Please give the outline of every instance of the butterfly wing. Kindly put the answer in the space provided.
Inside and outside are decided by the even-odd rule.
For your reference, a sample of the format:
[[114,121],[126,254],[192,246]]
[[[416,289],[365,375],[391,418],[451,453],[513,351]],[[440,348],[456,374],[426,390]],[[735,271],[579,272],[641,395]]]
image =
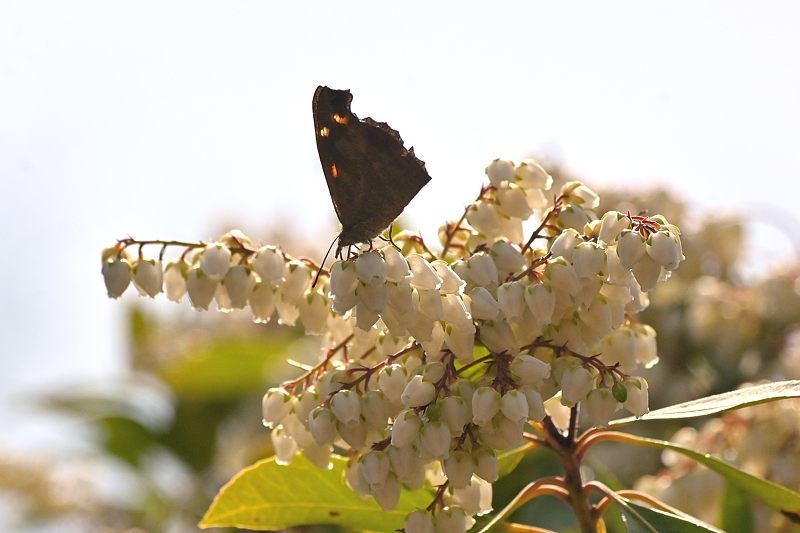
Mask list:
[[342,225],[339,246],[367,241],[376,236],[401,214],[404,208],[430,179],[423,162],[414,156],[413,149],[406,150],[399,133],[386,124],[367,118],[360,120],[350,111],[351,92],[318,87],[313,100],[313,112],[319,156],[337,215]]

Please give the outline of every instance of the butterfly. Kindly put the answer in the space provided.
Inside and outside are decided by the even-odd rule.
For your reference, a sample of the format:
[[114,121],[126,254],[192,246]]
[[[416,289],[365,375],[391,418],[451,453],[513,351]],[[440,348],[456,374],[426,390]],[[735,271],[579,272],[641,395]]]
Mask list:
[[312,106],[318,152],[335,211],[342,227],[338,240],[336,256],[341,257],[342,248],[362,243],[370,242],[393,222],[425,184],[431,180],[424,163],[416,157],[412,148],[406,149],[399,134],[387,124],[368,118],[360,119],[351,111],[352,93],[348,90],[337,90],[319,85],[314,94]]

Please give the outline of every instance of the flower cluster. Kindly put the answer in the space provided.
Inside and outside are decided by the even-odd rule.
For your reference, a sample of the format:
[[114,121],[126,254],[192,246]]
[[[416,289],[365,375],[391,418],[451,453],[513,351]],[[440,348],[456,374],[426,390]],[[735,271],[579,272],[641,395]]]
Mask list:
[[[403,232],[389,245],[334,262],[329,273],[308,260],[294,259],[272,246],[257,247],[241,232],[231,232],[211,244],[124,239],[104,252],[102,269],[110,297],[119,297],[132,281],[142,295],[154,296],[163,290],[175,302],[186,292],[194,308],[206,309],[213,300],[221,311],[248,307],[256,321],[266,322],[276,315],[281,324],[301,323],[308,333],[322,336],[323,347],[318,362],[297,378],[265,393],[262,418],[269,428],[278,462],[289,462],[298,451],[323,468],[335,450],[352,458],[345,479],[357,493],[372,496],[385,510],[396,507],[402,486],[413,490],[427,485],[437,488],[430,506],[407,515],[406,532],[464,531],[491,506],[491,485],[499,476],[497,452],[522,444],[528,428],[535,431],[547,422],[564,428],[563,413],[575,415],[581,403],[592,425],[603,427],[622,406],[637,417],[648,411],[648,384],[636,372],[657,362],[655,331],[634,319],[648,304],[647,292],[667,278],[683,259],[679,230],[659,215],[648,217],[613,211],[597,215],[598,196],[581,182],[569,182],[553,195],[550,176],[533,159],[517,164],[497,159],[486,168],[489,182],[457,221],[448,222],[439,229],[440,249],[433,253],[420,236]],[[162,265],[164,251],[169,245],[186,248],[179,258]],[[160,258],[145,258],[141,249],[148,245],[162,245]],[[539,224],[524,238],[525,223],[536,214]],[[138,258],[128,251],[138,245]]]

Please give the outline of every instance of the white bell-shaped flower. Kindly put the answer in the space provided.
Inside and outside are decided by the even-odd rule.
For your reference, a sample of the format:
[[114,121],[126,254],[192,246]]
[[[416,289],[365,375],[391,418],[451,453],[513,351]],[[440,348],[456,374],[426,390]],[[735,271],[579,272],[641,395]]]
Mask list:
[[565,196],[564,203],[578,205],[588,209],[595,209],[599,204],[599,196],[592,190],[584,184],[578,181],[572,181],[562,185],[561,194]]
[[276,285],[282,281],[285,273],[286,262],[283,256],[279,250],[273,246],[262,246],[254,255],[251,265],[253,269],[259,277],[261,281],[272,285]]
[[302,261],[292,260],[287,265],[284,283],[281,290],[284,301],[296,304],[303,296],[311,283],[311,272],[308,266]]
[[402,402],[402,394],[406,386],[408,379],[408,372],[404,366],[397,363],[393,363],[382,368],[378,375],[378,385],[380,389],[391,403],[399,406]]
[[526,265],[525,259],[517,248],[504,240],[499,240],[492,245],[489,253],[495,264],[500,276],[505,277],[511,274],[522,271]]
[[632,271],[642,291],[647,292],[655,288],[663,272],[663,267],[655,261],[649,255],[645,255],[634,265]]
[[566,229],[573,229],[580,232],[591,220],[590,215],[581,207],[577,205],[567,205],[557,214],[557,225]]
[[475,450],[472,454],[475,475],[488,482],[491,483],[495,482],[499,477],[499,468],[496,455],[490,449],[481,447]]
[[658,231],[651,235],[647,241],[646,252],[655,262],[667,270],[675,270],[684,258],[681,249],[679,238],[674,234],[668,231]]
[[497,290],[497,298],[500,309],[504,317],[508,320],[516,319],[522,315],[526,306],[524,298],[524,290],[522,284],[518,281],[512,281],[503,284]]
[[209,278],[199,266],[195,266],[188,271],[186,281],[187,293],[193,307],[199,310],[207,310],[209,305],[214,297],[217,287],[217,281]]
[[599,388],[591,391],[588,395],[584,405],[587,413],[592,424],[597,427],[605,427],[618,408],[618,403],[609,388]]
[[361,415],[361,405],[359,395],[355,392],[348,389],[337,391],[330,400],[330,408],[338,420],[344,424],[351,422],[359,422]]
[[442,463],[443,470],[448,479],[450,487],[457,489],[465,488],[469,484],[473,474],[473,464],[471,455],[464,450],[456,450],[446,457]]
[[375,500],[385,512],[395,509],[399,500],[401,487],[397,477],[393,474],[389,474],[384,483],[373,487],[371,487],[371,493]]
[[416,254],[410,254],[407,259],[412,275],[410,282],[411,286],[418,289],[431,290],[436,290],[442,285],[442,280],[437,273],[433,266],[421,256]]
[[553,241],[549,251],[552,258],[563,257],[568,261],[572,261],[572,259],[575,249],[580,243],[584,242],[580,235],[575,229],[567,228],[558,235]]
[[566,406],[571,407],[585,399],[594,386],[594,375],[577,361],[570,361],[570,363],[564,370],[561,376],[560,381],[562,392],[561,403]]
[[123,258],[112,258],[103,262],[101,272],[103,276],[109,298],[118,298],[122,295],[129,285],[131,280],[131,266],[127,259]]
[[467,274],[469,278],[475,285],[485,287],[495,287],[498,281],[498,273],[497,268],[491,256],[483,252],[478,252],[470,257],[467,261]]
[[241,309],[246,306],[255,286],[256,280],[249,267],[242,265],[237,265],[230,268],[222,282],[222,285],[225,289],[230,300],[231,307],[235,309]]
[[484,386],[476,389],[472,397],[472,403],[473,423],[479,426],[488,424],[491,420],[500,410],[500,393],[492,387]]
[[574,267],[563,258],[557,258],[557,259],[549,261],[545,268],[545,272],[544,276],[554,288],[573,296],[577,295],[581,289],[581,285],[576,273]]
[[637,231],[631,230],[623,230],[619,237],[616,249],[621,265],[627,269],[633,268],[646,253],[646,246],[644,237]]
[[391,445],[400,448],[408,446],[416,442],[418,436],[423,422],[413,409],[407,409],[400,412],[395,419],[391,429]]
[[314,335],[318,335],[324,332],[326,326],[330,308],[328,299],[318,291],[312,290],[307,292],[303,298],[298,303],[299,318],[307,334]]
[[249,305],[255,321],[258,323],[267,323],[271,319],[276,307],[277,296],[278,289],[265,282],[260,282],[255,285],[249,299]]
[[606,251],[600,244],[590,242],[583,242],[576,246],[573,256],[572,261],[576,274],[580,280],[592,279],[605,272],[607,260]]
[[470,413],[469,408],[464,399],[459,396],[447,396],[441,402],[441,415],[442,419],[448,426],[454,435],[461,434],[465,425],[470,421]]
[[630,218],[626,215],[618,211],[608,211],[602,217],[598,236],[599,240],[609,245],[615,243],[622,231],[630,228]]
[[385,279],[394,282],[401,282],[411,275],[411,271],[405,257],[394,246],[388,245],[381,250],[385,263]]
[[141,259],[136,261],[133,267],[133,282],[140,294],[144,296],[154,297],[162,291],[163,283],[163,272],[161,262],[155,259]]
[[423,509],[419,509],[407,515],[405,520],[403,529],[405,533],[434,533],[436,531],[432,514]]
[[519,389],[525,396],[528,406],[528,416],[530,420],[541,421],[548,415],[545,410],[543,398],[540,392],[531,387],[523,387]]
[[442,319],[447,323],[462,327],[467,327],[472,325],[472,317],[464,298],[458,294],[447,294],[441,298],[442,312]]
[[450,449],[451,441],[452,436],[448,427],[444,422],[438,420],[426,423],[422,426],[419,437],[419,449],[420,455],[424,460],[442,459],[447,455]]
[[470,363],[473,359],[473,352],[476,328],[472,322],[466,323],[447,324],[444,329],[445,336],[444,338],[446,346],[452,351],[457,360],[463,363]]
[[419,297],[418,311],[433,320],[444,320],[444,314],[441,295],[438,290],[417,289]]
[[507,321],[504,320],[486,321],[481,327],[479,332],[481,341],[491,351],[495,353],[507,353],[516,354],[519,350],[519,345],[510,326]]
[[524,299],[535,319],[542,324],[549,324],[552,318],[556,302],[555,295],[551,286],[540,283],[525,287],[524,295]]
[[477,231],[482,234],[491,236],[501,234],[503,223],[502,218],[495,205],[482,200],[473,204],[467,211],[466,218],[470,225]]
[[264,395],[262,399],[262,414],[263,424],[269,428],[273,428],[283,421],[284,417],[291,411],[292,406],[290,394],[284,388],[274,387],[268,390]]
[[621,370],[625,372],[632,372],[636,367],[636,341],[635,336],[630,328],[626,327],[622,327],[607,335],[601,342],[599,359],[608,366],[618,365]]
[[624,407],[632,414],[638,418],[649,412],[648,383],[644,378],[638,377],[625,378],[623,383],[626,389],[627,397],[624,403]]
[[528,416],[528,406],[527,399],[523,393],[518,390],[511,390],[502,396],[500,404],[500,410],[505,418],[513,422],[518,422],[527,420]]
[[636,325],[634,332],[635,336],[635,349],[637,361],[646,368],[650,368],[656,364],[659,359],[657,351],[656,332],[650,325]]
[[199,267],[208,278],[215,281],[222,280],[230,267],[231,253],[230,249],[222,243],[216,242],[206,246],[199,256]]
[[500,308],[499,304],[492,295],[486,288],[478,286],[472,289],[469,294],[471,301],[470,306],[472,317],[478,320],[492,320],[496,319],[500,312]]
[[361,397],[362,407],[361,411],[363,416],[367,423],[374,428],[381,431],[386,428],[389,416],[390,406],[389,401],[383,393],[379,390],[370,390]]
[[515,167],[513,162],[511,161],[499,159],[495,159],[486,167],[485,171],[490,182],[495,187],[500,187],[503,182],[507,182],[513,180],[515,176]]
[[364,284],[374,286],[383,284],[385,279],[386,265],[383,256],[377,251],[369,251],[359,255],[355,262],[355,270],[359,280]]
[[284,428],[279,426],[272,430],[270,436],[274,451],[275,451],[276,463],[280,465],[285,465],[289,464],[294,456],[297,452],[298,448],[296,441],[286,432]]
[[442,281],[439,291],[442,294],[456,294],[463,290],[466,284],[450,267],[444,260],[435,260],[431,264]]
[[358,464],[359,474],[371,487],[380,485],[385,482],[390,472],[390,462],[387,454],[383,451],[373,450],[359,457]]
[[496,208],[500,214],[510,217],[520,218],[524,220],[531,216],[533,209],[529,204],[525,190],[514,184],[507,184],[498,188],[496,192]]
[[518,355],[512,361],[510,367],[510,371],[519,385],[539,386],[544,380],[550,376],[551,369],[549,364],[537,358],[530,355]]
[[429,381],[425,381],[422,375],[416,375],[411,378],[400,397],[403,405],[410,408],[417,407],[421,407],[427,405],[433,401],[436,391],[434,384]]
[[516,178],[515,182],[524,188],[547,190],[552,187],[553,179],[539,163],[533,159],[525,159],[515,167],[515,172]]
[[186,274],[188,270],[188,265],[181,259],[168,262],[165,267],[164,274],[164,289],[168,299],[174,302],[179,302],[186,292]]
[[309,429],[316,443],[322,445],[332,443],[337,435],[336,424],[336,417],[329,408],[321,406],[312,410],[309,416],[308,421]]

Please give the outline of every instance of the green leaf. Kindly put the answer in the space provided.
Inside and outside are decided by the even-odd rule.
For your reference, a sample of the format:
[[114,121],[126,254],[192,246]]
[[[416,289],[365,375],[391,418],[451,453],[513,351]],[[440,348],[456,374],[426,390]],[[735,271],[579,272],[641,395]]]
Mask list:
[[637,418],[632,416],[612,421],[609,426],[617,426],[641,420],[654,420],[677,419],[700,417],[759,404],[783,399],[800,397],[800,380],[776,382],[753,386],[682,403],[656,410]]
[[644,506],[622,497],[615,498],[621,509],[622,515],[626,523],[627,533],[634,533],[644,532],[651,533],[662,533],[666,532],[673,533],[723,533],[722,531],[693,517],[683,514],[679,515],[657,509]]
[[498,465],[499,477],[503,477],[511,473],[519,464],[526,454],[533,450],[537,446],[534,444],[529,442],[518,447],[501,452],[497,457]]
[[372,498],[362,498],[356,494],[345,484],[342,476],[347,462],[341,457],[332,457],[333,466],[332,470],[321,470],[301,455],[297,455],[288,466],[277,465],[273,458],[261,461],[241,471],[222,488],[199,524],[201,528],[220,527],[235,527],[254,530],[277,530],[303,525],[333,524],[353,528],[360,531],[390,532],[403,527],[405,515],[413,510],[426,507],[432,499],[432,493],[426,490],[410,491],[402,490],[398,507],[389,511],[382,510]]
[[[794,513],[800,512],[800,494],[769,481],[758,478],[708,454],[704,454],[669,442],[621,433],[609,433],[612,439],[648,447],[671,450],[684,455],[696,461],[723,476],[728,482],[753,498],[776,510]],[[615,439],[615,435],[621,437]]]
[[729,533],[754,533],[754,520],[751,502],[740,489],[730,484],[727,484],[723,495],[719,521],[720,527]]
[[216,401],[238,399],[247,394],[265,390],[268,382],[265,378],[271,366],[280,362],[285,350],[289,345],[290,339],[272,340],[259,337],[252,338],[226,338],[214,340],[205,345],[194,347],[188,353],[175,356],[174,363],[160,370],[161,377],[178,396],[195,400]]

